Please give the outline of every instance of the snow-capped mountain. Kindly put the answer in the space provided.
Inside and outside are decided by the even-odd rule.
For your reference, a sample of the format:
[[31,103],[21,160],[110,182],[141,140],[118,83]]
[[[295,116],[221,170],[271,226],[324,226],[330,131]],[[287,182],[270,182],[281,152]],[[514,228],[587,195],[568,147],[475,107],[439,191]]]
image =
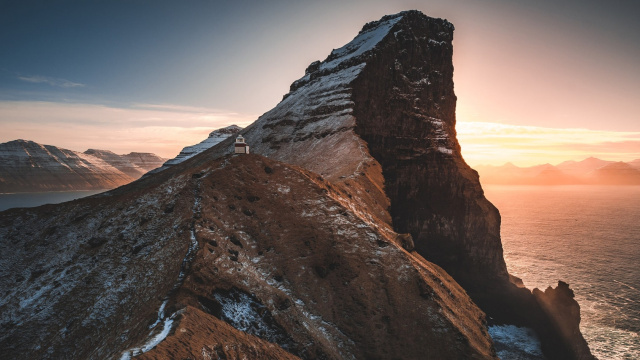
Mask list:
[[106,150],[89,150],[83,153],[65,149],[50,145],[44,145],[26,140],[17,140],[0,144],[0,193],[75,190],[87,190],[110,189],[133,181],[149,170],[160,165],[165,160],[152,154],[133,153],[126,155],[118,155]]
[[118,155],[108,150],[88,149],[84,154],[93,156],[101,159],[105,161],[122,172],[136,179],[140,177],[149,171],[159,167],[167,160],[151,153],[144,153],[134,152],[123,155]]

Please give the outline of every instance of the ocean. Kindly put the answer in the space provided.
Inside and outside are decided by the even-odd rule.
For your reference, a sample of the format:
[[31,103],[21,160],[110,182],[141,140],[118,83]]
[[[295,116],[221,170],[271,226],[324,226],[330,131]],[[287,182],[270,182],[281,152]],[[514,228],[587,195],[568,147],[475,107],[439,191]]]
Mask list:
[[640,186],[518,186],[484,185],[485,195],[500,211],[502,218],[501,234],[506,262],[509,272],[523,279],[527,287],[544,289],[549,286],[556,286],[559,279],[570,284],[581,307],[581,330],[593,353],[600,359],[640,359]]
[[18,193],[0,194],[0,211],[18,207],[33,207],[48,204],[55,204],[64,202],[100,193],[107,190],[91,190],[89,191],[70,191],[50,192],[28,193]]

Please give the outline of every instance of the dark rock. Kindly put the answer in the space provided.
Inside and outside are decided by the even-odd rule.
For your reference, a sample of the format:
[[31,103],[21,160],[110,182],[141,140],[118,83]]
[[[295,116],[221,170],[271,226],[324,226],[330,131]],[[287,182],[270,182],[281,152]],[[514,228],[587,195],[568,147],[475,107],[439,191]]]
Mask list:
[[314,61],[309,65],[305,71],[305,74],[309,74],[314,72],[318,70],[320,67],[321,62],[319,61]]
[[104,237],[96,236],[98,237],[93,237],[89,239],[87,243],[92,248],[96,248],[102,245],[108,241],[108,238]]
[[586,360],[595,358],[589,350],[588,345],[582,335],[579,326],[581,318],[580,315],[580,306],[574,298],[574,293],[565,282],[559,281],[556,289],[549,287],[543,292],[536,288],[533,291],[533,295],[551,324],[553,333],[561,343],[562,348],[566,349],[567,359]]
[[411,235],[411,234],[406,233],[408,234],[398,234],[396,239],[404,249],[410,252],[414,250],[415,247],[413,239]]
[[230,235],[229,238],[230,242],[237,246],[241,248],[243,248],[243,246],[242,242],[238,240],[238,238],[234,235]]

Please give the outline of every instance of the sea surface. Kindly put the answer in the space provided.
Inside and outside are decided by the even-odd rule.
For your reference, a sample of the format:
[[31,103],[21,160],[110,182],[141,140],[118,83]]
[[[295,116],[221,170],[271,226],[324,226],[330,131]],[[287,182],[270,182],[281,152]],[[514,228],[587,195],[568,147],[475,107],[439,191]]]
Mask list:
[[48,204],[55,204],[64,202],[100,193],[107,190],[92,190],[90,191],[73,191],[51,192],[27,193],[20,193],[0,194],[0,212],[11,208],[26,207],[33,207]]
[[581,330],[593,353],[600,359],[640,359],[640,186],[512,186],[484,185],[485,195],[499,209],[502,216],[501,232],[505,258],[509,272],[523,279],[527,287],[544,289],[549,286],[556,286],[559,279],[570,284],[581,307]]

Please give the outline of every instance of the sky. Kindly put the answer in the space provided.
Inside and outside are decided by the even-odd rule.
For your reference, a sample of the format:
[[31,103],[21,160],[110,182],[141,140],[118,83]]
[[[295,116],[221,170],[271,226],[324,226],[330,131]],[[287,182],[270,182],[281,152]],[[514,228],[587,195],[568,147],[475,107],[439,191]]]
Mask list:
[[458,97],[457,128],[465,159],[472,165],[513,163],[521,166],[583,159],[590,156],[625,161],[640,158],[640,40],[639,1],[549,0],[426,0],[222,1],[103,0],[63,1],[0,0],[0,143],[20,138],[80,151],[90,148],[108,149],[120,154],[138,150],[173,158],[182,147],[202,141],[211,130],[234,123],[245,127],[278,103],[311,61],[324,60],[331,50],[349,42],[365,23],[402,10],[417,9],[430,16],[445,18],[455,24],[454,42],[455,90]]

